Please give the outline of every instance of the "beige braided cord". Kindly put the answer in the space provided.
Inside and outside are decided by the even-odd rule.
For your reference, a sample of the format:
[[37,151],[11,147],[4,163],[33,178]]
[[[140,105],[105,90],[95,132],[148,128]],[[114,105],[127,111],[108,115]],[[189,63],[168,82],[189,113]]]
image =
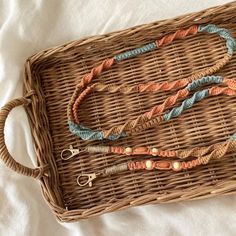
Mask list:
[[236,141],[234,140],[227,140],[227,141],[220,143],[219,143],[206,147],[195,148],[186,150],[178,150],[177,153],[178,157],[182,159],[184,159],[190,157],[198,157],[199,161],[203,164],[207,164],[211,159],[219,159],[223,157],[227,152],[234,151],[236,150]]

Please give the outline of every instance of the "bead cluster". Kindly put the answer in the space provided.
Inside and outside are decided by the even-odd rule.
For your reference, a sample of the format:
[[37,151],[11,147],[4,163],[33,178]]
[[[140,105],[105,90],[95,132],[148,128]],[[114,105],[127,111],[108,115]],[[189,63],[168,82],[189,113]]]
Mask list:
[[174,151],[160,150],[156,148],[140,147],[133,148],[129,147],[124,148],[122,147],[117,147],[113,146],[111,147],[110,147],[109,151],[112,153],[124,154],[129,155],[141,155],[145,154],[154,156],[167,157],[176,157],[176,152]]
[[[178,151],[172,150],[163,150],[156,148],[140,147],[130,148],[132,147],[112,146],[88,146],[85,150],[91,153],[95,153],[100,152],[107,153],[124,154],[129,156],[134,155],[150,155],[165,159],[165,160],[161,161],[156,161],[150,160],[142,161],[130,162],[129,167],[130,170],[135,170],[144,169],[148,170],[157,169],[164,170],[171,169],[175,171],[179,171],[183,169],[190,169],[199,165],[206,164],[212,159],[219,159],[223,157],[226,152],[236,149],[236,135],[232,135],[230,139],[224,142],[212,145],[212,146],[197,148],[177,150]],[[172,161],[166,160],[167,158],[181,158],[179,159],[195,158],[195,159],[184,161],[175,161],[177,160]]]
[[[132,161],[128,162],[128,169],[131,170],[142,170],[140,169],[151,170],[155,169],[162,170],[169,170],[171,169],[175,171],[180,171],[182,168],[182,163],[178,161],[160,161],[147,160],[143,161]],[[191,164],[191,167],[189,166],[188,168],[192,168],[193,167]]]

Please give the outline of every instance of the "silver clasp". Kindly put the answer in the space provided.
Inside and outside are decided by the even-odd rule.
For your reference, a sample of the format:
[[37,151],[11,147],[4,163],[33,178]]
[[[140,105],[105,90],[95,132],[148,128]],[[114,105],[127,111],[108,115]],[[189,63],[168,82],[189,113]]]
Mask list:
[[62,150],[61,155],[61,159],[66,160],[67,160],[75,156],[76,154],[77,156],[80,152],[80,150],[78,149],[73,149],[73,146],[71,145],[70,144],[69,149],[66,149]]
[[[92,181],[97,178],[97,175],[95,173],[89,174],[82,174],[84,173],[80,174],[77,178],[77,182],[79,186],[84,186],[88,184],[90,188],[91,186],[92,188]],[[85,182],[81,179],[84,177],[88,179],[85,181]]]

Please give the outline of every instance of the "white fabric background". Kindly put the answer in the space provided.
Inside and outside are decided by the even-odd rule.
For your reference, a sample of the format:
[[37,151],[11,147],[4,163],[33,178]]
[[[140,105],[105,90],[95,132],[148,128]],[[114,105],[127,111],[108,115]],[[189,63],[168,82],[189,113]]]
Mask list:
[[[104,33],[162,19],[169,18],[189,12],[196,11],[215,5],[223,4],[230,1],[224,0],[122,0],[117,1],[107,0],[98,1],[66,0],[34,0],[30,1],[24,0],[20,1],[14,0],[0,0],[0,107],[8,101],[22,95],[22,82],[23,64],[30,55],[43,49],[87,36]],[[8,236],[15,235],[21,236],[36,235],[90,235],[172,235],[236,235],[236,195],[189,202],[160,205],[154,205],[132,208],[128,210],[108,214],[98,217],[70,224],[64,224],[58,223],[42,197],[38,183],[32,179],[18,175],[9,170],[1,163],[0,168],[0,235]],[[31,137],[26,115],[23,108],[17,108],[10,115],[5,129],[7,145],[12,155],[20,162],[31,167],[35,162],[35,156],[32,146]]]

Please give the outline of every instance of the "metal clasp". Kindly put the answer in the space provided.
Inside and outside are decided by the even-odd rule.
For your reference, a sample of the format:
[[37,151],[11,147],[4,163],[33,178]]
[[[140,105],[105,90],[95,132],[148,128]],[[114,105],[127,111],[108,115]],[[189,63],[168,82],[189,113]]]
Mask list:
[[66,149],[62,150],[61,155],[61,159],[66,160],[67,160],[75,156],[76,154],[77,156],[80,152],[80,149],[73,149],[73,146],[71,145],[70,144],[69,149]]
[[[97,178],[97,175],[95,173],[89,174],[82,174],[84,173],[80,174],[77,178],[77,182],[79,186],[84,186],[88,184],[90,188],[91,186],[92,188],[92,181]],[[82,181],[83,177],[87,178],[87,179],[84,183],[83,179]]]

